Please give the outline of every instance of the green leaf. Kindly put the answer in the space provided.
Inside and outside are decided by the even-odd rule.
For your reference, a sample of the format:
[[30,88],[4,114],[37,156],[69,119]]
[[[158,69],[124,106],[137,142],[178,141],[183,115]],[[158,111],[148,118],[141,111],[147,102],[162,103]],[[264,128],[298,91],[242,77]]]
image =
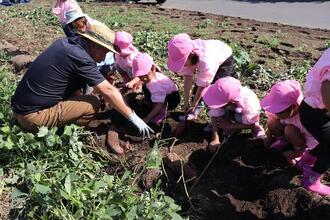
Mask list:
[[24,193],[20,191],[20,190],[15,187],[12,192],[11,195],[11,199],[14,200],[18,198],[26,197],[29,195],[26,193]]
[[47,135],[46,138],[46,145],[50,147],[53,147],[56,143],[56,139],[55,135]]
[[72,186],[71,183],[71,176],[72,175],[68,174],[65,179],[64,187],[66,192],[70,195],[71,195]]
[[43,185],[38,183],[34,185],[35,187],[35,192],[43,194],[46,194],[51,192],[51,190],[49,186]]
[[71,136],[73,132],[72,131],[72,127],[70,126],[65,126],[64,133],[63,134],[67,136]]
[[36,173],[34,176],[34,179],[38,182],[40,182],[41,178],[41,174],[40,173]]
[[149,154],[146,162],[146,168],[151,169],[156,169],[160,167],[162,162],[162,158],[160,152],[158,148],[153,148]]
[[5,126],[1,128],[1,130],[2,132],[7,134],[10,133],[10,127],[9,126]]
[[113,204],[111,204],[110,207],[105,210],[105,214],[106,214],[110,216],[116,216],[120,217],[122,213],[120,209],[120,208]]
[[19,176],[17,175],[13,175],[12,177],[8,178],[5,179],[5,182],[11,184],[16,184],[18,182]]
[[105,181],[101,180],[98,181],[97,180],[94,184],[94,188],[93,186],[94,190],[94,191],[98,191],[100,188],[104,188],[108,186],[108,185]]
[[8,137],[5,143],[6,148],[10,150],[11,149],[13,148],[14,144],[11,139],[12,138]]
[[132,206],[127,214],[127,219],[130,220],[136,219],[137,207],[135,204],[134,206]]
[[44,126],[42,126],[41,128],[40,126],[38,133],[37,132],[37,137],[45,137],[48,133],[48,128]]

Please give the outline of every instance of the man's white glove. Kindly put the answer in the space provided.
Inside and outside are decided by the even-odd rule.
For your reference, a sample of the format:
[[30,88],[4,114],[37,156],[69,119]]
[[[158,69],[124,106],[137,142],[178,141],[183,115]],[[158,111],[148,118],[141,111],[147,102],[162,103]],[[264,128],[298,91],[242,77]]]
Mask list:
[[129,117],[128,120],[132,122],[139,130],[140,133],[142,133],[144,139],[145,135],[146,136],[149,138],[150,138],[150,132],[153,133],[155,132],[141,119],[141,118],[136,115],[134,111],[133,112]]

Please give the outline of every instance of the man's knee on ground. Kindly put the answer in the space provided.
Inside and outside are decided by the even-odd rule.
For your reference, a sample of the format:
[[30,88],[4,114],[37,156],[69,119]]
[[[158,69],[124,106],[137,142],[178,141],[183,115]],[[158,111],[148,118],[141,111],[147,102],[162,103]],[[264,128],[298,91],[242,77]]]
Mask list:
[[85,113],[89,114],[93,114],[96,113],[100,110],[101,106],[101,102],[100,101],[96,96],[92,95],[87,95],[86,98],[86,102],[90,103],[89,104],[88,108],[88,112]]

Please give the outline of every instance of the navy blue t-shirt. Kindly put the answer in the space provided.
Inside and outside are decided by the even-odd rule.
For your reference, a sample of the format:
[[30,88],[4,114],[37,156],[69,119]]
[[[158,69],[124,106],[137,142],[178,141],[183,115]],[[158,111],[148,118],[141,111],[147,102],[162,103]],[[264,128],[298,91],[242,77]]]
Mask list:
[[55,105],[59,102],[73,95],[75,91],[82,88],[87,84],[92,87],[97,85],[105,80],[105,79],[98,69],[95,62],[86,51],[84,48],[85,42],[80,36],[69,38],[63,38],[56,41],[43,52],[37,58],[31,65],[19,84],[13,97],[12,98],[12,108],[14,112],[23,115],[35,112]]

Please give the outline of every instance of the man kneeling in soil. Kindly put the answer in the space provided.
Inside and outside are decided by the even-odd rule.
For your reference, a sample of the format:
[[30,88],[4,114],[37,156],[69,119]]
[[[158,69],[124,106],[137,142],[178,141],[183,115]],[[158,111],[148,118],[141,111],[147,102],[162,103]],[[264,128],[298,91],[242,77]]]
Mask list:
[[101,62],[105,57],[106,53],[110,50],[115,52],[112,46],[114,36],[112,31],[104,25],[99,24],[91,27],[90,31],[83,33],[79,33],[80,36],[59,39],[47,48],[31,65],[19,84],[12,99],[12,108],[15,116],[22,128],[28,131],[35,131],[41,126],[53,127],[54,126],[62,126],[71,123],[75,123],[79,125],[87,125],[89,122],[100,109],[100,101],[96,96],[90,95],[80,95],[78,91],[87,84],[104,97],[105,101],[110,103],[114,108],[134,124],[143,135],[149,136],[151,129],[126,105],[120,92],[105,79],[96,66],[96,62]]

